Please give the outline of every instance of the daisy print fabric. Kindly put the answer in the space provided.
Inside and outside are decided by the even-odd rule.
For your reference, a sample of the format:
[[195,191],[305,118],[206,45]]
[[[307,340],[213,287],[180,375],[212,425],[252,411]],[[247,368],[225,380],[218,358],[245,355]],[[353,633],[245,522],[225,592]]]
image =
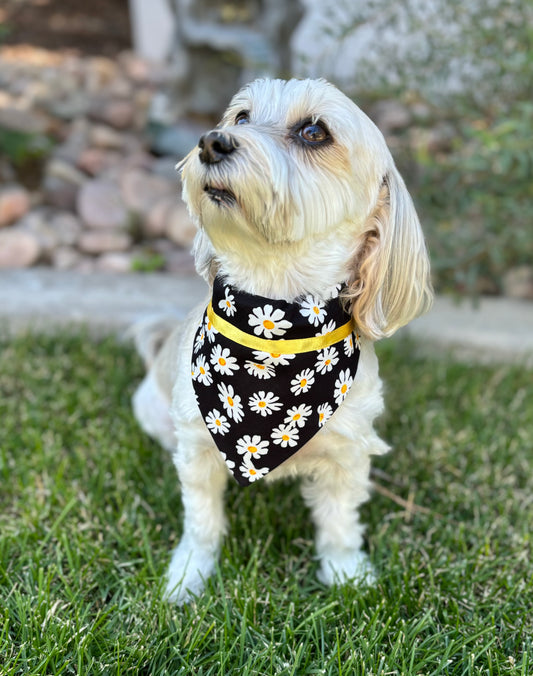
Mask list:
[[340,285],[334,290],[331,300],[323,300],[307,295],[291,303],[245,293],[227,284],[217,277],[214,283],[212,300],[205,312],[194,338],[191,373],[198,404],[204,421],[228,468],[240,485],[245,486],[259,480],[294,454],[324,426],[345,399],[355,379],[359,356],[359,341],[349,314],[345,312],[339,299]]

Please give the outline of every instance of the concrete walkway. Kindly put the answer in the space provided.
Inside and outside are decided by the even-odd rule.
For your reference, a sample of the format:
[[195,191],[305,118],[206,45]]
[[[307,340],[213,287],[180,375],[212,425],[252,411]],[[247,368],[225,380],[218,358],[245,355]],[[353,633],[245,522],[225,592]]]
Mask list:
[[[50,331],[69,326],[85,326],[93,333],[122,333],[137,320],[156,314],[176,314],[182,318],[197,303],[206,297],[207,287],[201,279],[195,276],[178,277],[165,274],[85,274],[42,268],[42,269],[0,271],[0,326],[13,333],[31,329],[37,331]],[[533,303],[499,298],[485,298],[476,306],[466,299],[459,304],[447,298],[439,297],[430,313],[413,322],[398,333],[414,337],[425,350],[450,350],[457,358],[486,362],[514,362],[533,367]]]

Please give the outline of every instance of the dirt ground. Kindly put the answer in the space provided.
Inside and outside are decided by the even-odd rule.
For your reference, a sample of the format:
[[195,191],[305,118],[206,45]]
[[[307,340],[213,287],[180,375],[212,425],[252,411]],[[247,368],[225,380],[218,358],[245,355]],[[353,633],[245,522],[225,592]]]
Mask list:
[[75,49],[81,54],[114,57],[118,52],[131,47],[131,39],[128,0],[1,0],[0,5],[0,44],[27,44],[52,50]]

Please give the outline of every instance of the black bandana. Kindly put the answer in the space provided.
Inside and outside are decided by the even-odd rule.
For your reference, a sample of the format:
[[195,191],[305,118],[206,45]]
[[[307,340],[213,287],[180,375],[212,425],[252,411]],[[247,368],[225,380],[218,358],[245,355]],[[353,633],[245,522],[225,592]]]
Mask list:
[[347,395],[356,374],[359,356],[359,341],[349,314],[345,312],[338,297],[342,285],[336,287],[332,298],[326,302],[308,296],[291,303],[240,292],[216,277],[211,300],[195,336],[192,361],[193,384],[202,416],[227,465],[239,483],[244,486],[264,476],[295,453],[321,429]]

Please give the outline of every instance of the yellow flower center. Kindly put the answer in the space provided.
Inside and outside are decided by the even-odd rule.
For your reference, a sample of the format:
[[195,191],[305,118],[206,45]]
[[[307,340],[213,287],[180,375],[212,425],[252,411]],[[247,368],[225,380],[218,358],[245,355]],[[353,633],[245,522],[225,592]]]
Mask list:
[[302,380],[301,378],[300,385],[302,388],[305,387],[307,383],[307,379],[303,378]]
[[224,358],[220,357],[218,361],[221,366],[222,364],[222,366],[226,365],[226,360]]
[[263,327],[269,330],[273,329],[275,326],[274,322],[268,319],[265,319],[263,322]]
[[201,374],[204,375],[206,374],[204,373],[206,373],[204,368],[201,365],[199,368]]
[[208,321],[207,327],[208,331],[210,331],[212,327],[211,321]]
[[299,420],[301,417],[302,416],[298,413],[297,413],[293,416],[292,420],[295,421]]
[[324,414],[323,412],[319,414],[319,420],[321,423],[324,419]]
[[285,433],[282,437],[283,442],[284,441],[288,441],[290,440],[290,436],[289,436],[286,434]]
[[330,364],[331,363],[331,359],[327,359],[325,362],[325,364],[326,366]]
[[315,307],[314,305],[313,310],[316,315],[319,315],[320,310],[319,309],[316,305]]
[[221,423],[220,419],[216,419],[215,422],[216,425],[220,427],[222,423]]
[[227,398],[228,404],[232,407],[234,406],[234,402],[232,398],[229,395]]
[[229,309],[231,306],[231,304],[229,300],[226,301],[226,305]]
[[251,475],[255,475],[256,473],[256,471],[252,468],[249,469],[249,474]]
[[259,407],[262,408],[266,407],[266,402],[264,401],[259,401],[258,404]]
[[348,388],[347,384],[346,383],[342,385],[341,390],[342,393],[345,394]]
[[256,453],[258,451],[257,447],[253,446],[248,446],[248,448],[247,450],[252,454]]
[[278,359],[281,355],[281,353],[271,353],[270,356],[275,359]]

